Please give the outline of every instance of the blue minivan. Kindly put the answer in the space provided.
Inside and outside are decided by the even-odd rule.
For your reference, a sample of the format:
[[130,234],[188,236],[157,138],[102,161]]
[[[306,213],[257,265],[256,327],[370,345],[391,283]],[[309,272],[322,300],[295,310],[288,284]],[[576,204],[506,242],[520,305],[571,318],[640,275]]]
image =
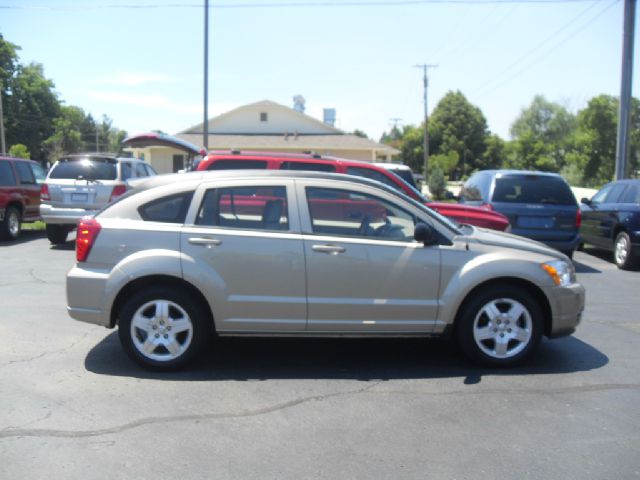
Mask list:
[[544,243],[572,257],[573,253],[580,243],[579,229],[581,222],[581,211],[568,183],[559,174],[544,172],[516,170],[487,170],[474,173],[465,183],[460,194],[460,203],[487,207],[508,217],[512,233]]

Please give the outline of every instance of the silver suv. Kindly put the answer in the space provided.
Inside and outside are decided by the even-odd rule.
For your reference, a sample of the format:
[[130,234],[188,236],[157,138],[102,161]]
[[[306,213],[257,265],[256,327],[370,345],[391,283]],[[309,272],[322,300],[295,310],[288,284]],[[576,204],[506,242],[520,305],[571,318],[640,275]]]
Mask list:
[[94,153],[96,154],[77,154],[66,156],[54,164],[41,188],[40,216],[46,224],[46,230],[49,241],[54,244],[65,243],[68,232],[76,228],[78,222],[82,217],[93,214],[126,192],[128,180],[156,175],[155,170],[142,160],[106,154]]
[[178,368],[200,352],[212,332],[229,336],[454,336],[469,357],[484,364],[503,366],[519,363],[533,352],[543,334],[551,338],[571,334],[579,322],[585,299],[584,288],[576,282],[574,268],[567,256],[540,243],[508,234],[468,226],[458,227],[425,206],[381,184],[364,178],[317,172],[249,171],[244,170],[162,175],[140,183],[130,193],[91,218],[82,219],[77,234],[77,262],[66,277],[68,312],[75,319],[112,328],[118,325],[120,341],[131,359],[151,369]]

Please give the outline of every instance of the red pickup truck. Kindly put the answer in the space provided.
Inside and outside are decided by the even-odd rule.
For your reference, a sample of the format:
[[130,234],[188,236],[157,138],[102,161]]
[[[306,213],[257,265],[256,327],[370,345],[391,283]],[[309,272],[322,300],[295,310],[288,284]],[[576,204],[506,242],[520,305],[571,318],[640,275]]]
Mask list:
[[32,222],[40,219],[39,211],[40,199],[40,184],[46,176],[42,167],[36,162],[29,160],[0,156],[0,238],[6,240],[16,239],[20,234],[22,222]]

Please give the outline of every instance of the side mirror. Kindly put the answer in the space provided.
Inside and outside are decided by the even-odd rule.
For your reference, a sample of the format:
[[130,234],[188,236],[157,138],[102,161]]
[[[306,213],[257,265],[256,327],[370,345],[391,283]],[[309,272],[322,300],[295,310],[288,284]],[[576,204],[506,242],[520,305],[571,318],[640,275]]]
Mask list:
[[418,242],[422,242],[425,246],[437,244],[437,238],[433,229],[429,226],[424,223],[418,223],[415,228],[414,233],[414,239]]
[[590,206],[591,206],[592,202],[590,199],[583,197],[582,199],[581,197],[580,203]]

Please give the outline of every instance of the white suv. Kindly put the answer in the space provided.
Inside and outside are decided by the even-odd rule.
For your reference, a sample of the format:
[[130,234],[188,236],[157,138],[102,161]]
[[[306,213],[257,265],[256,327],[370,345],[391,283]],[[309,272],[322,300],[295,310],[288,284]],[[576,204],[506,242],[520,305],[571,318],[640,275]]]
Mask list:
[[156,175],[155,170],[142,160],[98,153],[69,155],[56,162],[49,172],[45,181],[41,188],[41,197],[40,214],[46,225],[47,237],[52,244],[65,243],[68,232],[76,228],[79,219],[87,215],[92,215],[127,191],[129,179],[145,177]]

